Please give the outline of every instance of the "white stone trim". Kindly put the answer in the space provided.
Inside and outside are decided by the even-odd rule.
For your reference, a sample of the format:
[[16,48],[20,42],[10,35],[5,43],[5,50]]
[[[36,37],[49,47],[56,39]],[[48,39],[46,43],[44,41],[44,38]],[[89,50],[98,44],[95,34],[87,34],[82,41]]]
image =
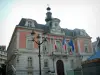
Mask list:
[[17,37],[16,42],[17,44],[15,45],[17,45],[16,47],[18,50],[19,46],[20,36],[20,32],[18,30],[17,32]]
[[80,46],[80,41],[81,40],[77,39],[78,49],[78,53],[81,53],[80,49],[81,51]]
[[26,36],[26,47],[28,50],[27,46],[28,48],[28,41],[31,41],[33,46],[32,47],[32,51],[34,47],[34,42],[30,40],[32,40],[32,36],[29,34],[27,35]]
[[25,31],[29,30],[33,30],[34,29],[36,31],[40,31],[38,32],[43,31],[42,29],[38,29],[34,28],[30,27],[32,28],[25,26],[27,27],[23,26],[25,27],[21,26],[17,26],[17,28],[24,28],[21,30],[25,30]]

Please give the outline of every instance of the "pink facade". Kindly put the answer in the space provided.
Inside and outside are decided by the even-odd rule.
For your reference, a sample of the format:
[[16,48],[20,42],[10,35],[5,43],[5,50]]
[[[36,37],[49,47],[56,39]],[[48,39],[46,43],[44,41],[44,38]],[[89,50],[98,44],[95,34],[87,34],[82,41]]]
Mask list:
[[19,48],[26,48],[26,35],[29,33],[27,32],[20,32],[19,35],[20,33],[19,38]]
[[[19,34],[19,48],[26,48],[26,36],[29,34],[31,33],[26,31],[27,32],[24,31],[20,31]],[[34,45],[34,48],[38,48],[38,45],[34,42],[33,41]],[[18,30],[25,30],[22,28],[18,28]],[[34,36],[38,36],[36,35],[38,34],[34,35]],[[38,40],[36,39],[35,39],[36,41]],[[37,32],[36,31],[36,33],[37,33]]]
[[[84,49],[85,51],[84,46],[85,40],[83,39],[77,39],[79,40],[80,48],[81,51],[79,52],[84,53],[85,52]],[[88,39],[88,52],[90,52],[91,54],[92,50],[91,39]],[[75,43],[75,46],[79,47],[77,45],[79,44]],[[76,50],[77,50],[77,49],[76,48]]]
[[77,41],[76,39],[74,45],[75,43],[75,48],[77,54],[78,52],[78,46]]
[[92,50],[92,44],[90,39],[89,44],[89,51],[91,54]]
[[[20,31],[19,34],[19,48],[26,48],[26,37],[29,33],[30,35],[30,32]],[[80,39],[82,38],[78,39],[79,40],[80,48],[81,51],[80,52],[83,53],[84,51],[84,39]],[[74,52],[78,53],[79,52],[78,47],[78,43],[76,39],[74,42],[75,48],[76,51]],[[89,52],[93,52],[92,51],[91,39],[89,39],[89,45],[88,46]],[[51,35],[48,35],[48,41],[50,41],[50,37],[54,37],[56,36]],[[38,48],[38,45],[34,42],[33,41],[34,45],[34,48]],[[63,40],[63,36],[57,36],[55,37],[58,38],[62,38]],[[18,30],[25,30],[22,28],[18,28]],[[36,38],[37,35],[38,34],[34,35]],[[70,39],[71,38],[67,38],[66,40]],[[36,39],[35,39],[36,41],[38,40]],[[37,31],[36,33],[38,33]],[[61,41],[62,43],[62,40]]]
[[84,52],[84,40],[83,39],[81,40],[80,38],[79,42],[80,40],[80,48],[81,52]]

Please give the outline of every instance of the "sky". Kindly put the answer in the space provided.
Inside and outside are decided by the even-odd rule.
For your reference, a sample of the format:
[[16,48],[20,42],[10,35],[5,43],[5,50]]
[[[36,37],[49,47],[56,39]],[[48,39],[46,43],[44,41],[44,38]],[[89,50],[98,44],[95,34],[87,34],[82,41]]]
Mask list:
[[51,8],[52,16],[55,18],[59,18],[61,20],[60,24],[61,28],[76,29],[74,28],[84,29],[92,38],[92,42],[96,41],[96,39],[99,35],[100,36],[100,18],[100,0],[0,0],[0,45],[4,45],[8,46],[11,39],[12,34],[16,25],[18,25],[22,17],[23,18],[29,18],[35,20],[39,23],[41,24],[45,24],[45,22],[47,3]]

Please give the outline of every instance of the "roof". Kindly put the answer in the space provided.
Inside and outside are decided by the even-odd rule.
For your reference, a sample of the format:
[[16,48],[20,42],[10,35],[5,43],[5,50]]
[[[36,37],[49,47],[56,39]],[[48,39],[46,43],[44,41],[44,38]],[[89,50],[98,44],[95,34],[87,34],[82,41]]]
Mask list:
[[88,58],[88,60],[92,60],[95,59],[100,58],[100,50],[98,50],[95,54]]
[[66,28],[67,29],[64,29],[66,37],[67,36],[74,36],[74,31]]
[[[33,19],[35,27],[35,28],[40,29],[47,31],[49,30],[49,26],[48,26],[44,24],[39,24],[34,20]],[[19,26],[24,26],[25,28],[25,24],[27,19],[26,18],[22,18],[19,24]],[[33,20],[31,19],[30,19],[28,20]]]
[[[86,30],[80,29],[75,29],[73,30],[69,29],[65,28],[67,29],[61,28],[61,31],[66,33],[64,34],[67,36],[73,36],[71,37],[76,36],[82,36],[91,37],[84,31]],[[50,26],[49,26],[45,24],[40,24],[36,22],[35,20],[24,18],[22,18],[19,24],[19,26],[24,26],[25,28],[25,24],[27,20],[29,20],[34,21],[35,28],[37,29],[41,29],[47,32],[50,32]],[[53,19],[58,19],[56,18],[55,18]],[[83,34],[80,33],[83,32]]]

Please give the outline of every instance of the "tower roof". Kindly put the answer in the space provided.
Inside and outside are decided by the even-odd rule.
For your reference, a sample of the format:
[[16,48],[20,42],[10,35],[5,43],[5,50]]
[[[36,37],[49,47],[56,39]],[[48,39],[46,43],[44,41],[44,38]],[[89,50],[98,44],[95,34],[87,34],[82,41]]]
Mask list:
[[51,8],[48,6],[46,10],[47,10],[46,17],[45,21],[47,22],[52,20],[52,13],[50,12]]
[[47,7],[47,11],[50,11],[52,9],[49,7]]

